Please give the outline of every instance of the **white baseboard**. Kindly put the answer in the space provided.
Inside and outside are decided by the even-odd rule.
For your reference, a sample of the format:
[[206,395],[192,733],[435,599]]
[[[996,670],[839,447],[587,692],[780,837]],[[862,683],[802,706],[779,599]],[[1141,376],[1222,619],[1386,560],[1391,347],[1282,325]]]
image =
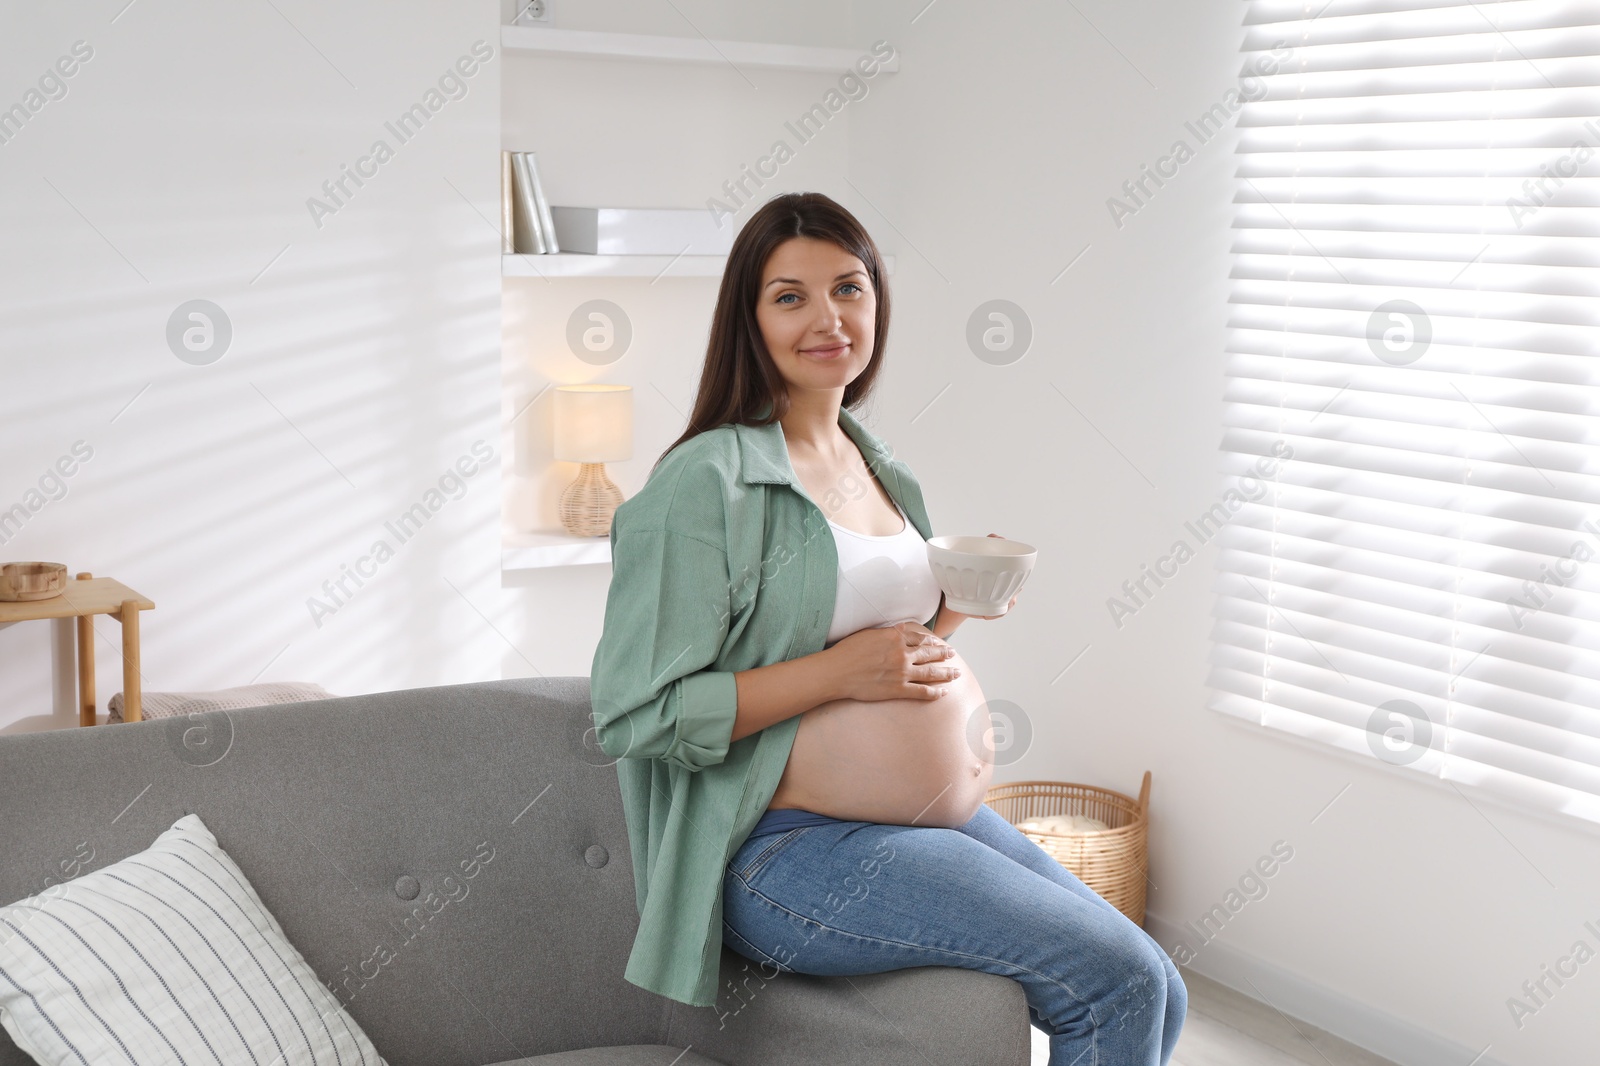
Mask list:
[[1267,996],[1271,1006],[1403,1066],[1508,1066],[1490,1053],[1475,1059],[1481,1048],[1466,1048],[1400,1018],[1317,984],[1272,963],[1266,962],[1215,939],[1196,946],[1196,936],[1177,924],[1147,910],[1145,930],[1170,953],[1180,940],[1191,945],[1196,955],[1184,966],[1257,1000]]

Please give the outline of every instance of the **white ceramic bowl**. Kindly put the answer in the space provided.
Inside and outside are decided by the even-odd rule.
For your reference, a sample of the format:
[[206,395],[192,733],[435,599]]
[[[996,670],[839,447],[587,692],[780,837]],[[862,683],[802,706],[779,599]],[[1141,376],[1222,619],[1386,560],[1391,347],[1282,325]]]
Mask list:
[[945,594],[945,602],[953,611],[976,616],[993,616],[1006,613],[1011,598],[1019,591],[1033,568],[1038,553],[1033,546],[1015,540],[983,536],[936,536],[926,540],[929,562],[936,579]]

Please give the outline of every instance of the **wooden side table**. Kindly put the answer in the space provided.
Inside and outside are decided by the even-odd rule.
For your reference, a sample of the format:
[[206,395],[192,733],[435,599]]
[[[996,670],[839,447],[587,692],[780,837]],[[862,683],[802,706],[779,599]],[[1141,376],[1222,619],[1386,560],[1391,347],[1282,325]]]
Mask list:
[[109,578],[93,578],[89,572],[79,572],[75,582],[68,582],[60,595],[41,600],[0,602],[0,624],[26,620],[77,617],[77,653],[80,726],[96,725],[96,706],[93,614],[109,614],[121,621],[123,641],[124,704],[123,721],[130,722],[142,721],[139,637],[139,611],[155,609],[154,603],[121,583]]

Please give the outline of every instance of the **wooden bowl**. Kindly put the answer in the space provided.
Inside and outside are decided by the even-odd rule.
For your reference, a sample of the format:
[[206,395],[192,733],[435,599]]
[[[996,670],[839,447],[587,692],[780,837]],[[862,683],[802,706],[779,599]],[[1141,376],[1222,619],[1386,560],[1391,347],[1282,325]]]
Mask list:
[[54,562],[29,561],[3,564],[0,568],[0,601],[25,601],[40,600],[60,595],[65,587],[67,568],[64,564]]

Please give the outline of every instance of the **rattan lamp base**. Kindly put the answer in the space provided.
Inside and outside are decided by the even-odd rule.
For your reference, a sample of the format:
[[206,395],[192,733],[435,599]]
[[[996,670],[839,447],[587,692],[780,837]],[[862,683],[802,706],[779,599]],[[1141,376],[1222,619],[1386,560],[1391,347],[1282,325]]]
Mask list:
[[622,492],[606,475],[603,463],[582,463],[577,478],[563,492],[560,503],[560,516],[563,527],[574,536],[609,536],[613,514],[624,498]]

